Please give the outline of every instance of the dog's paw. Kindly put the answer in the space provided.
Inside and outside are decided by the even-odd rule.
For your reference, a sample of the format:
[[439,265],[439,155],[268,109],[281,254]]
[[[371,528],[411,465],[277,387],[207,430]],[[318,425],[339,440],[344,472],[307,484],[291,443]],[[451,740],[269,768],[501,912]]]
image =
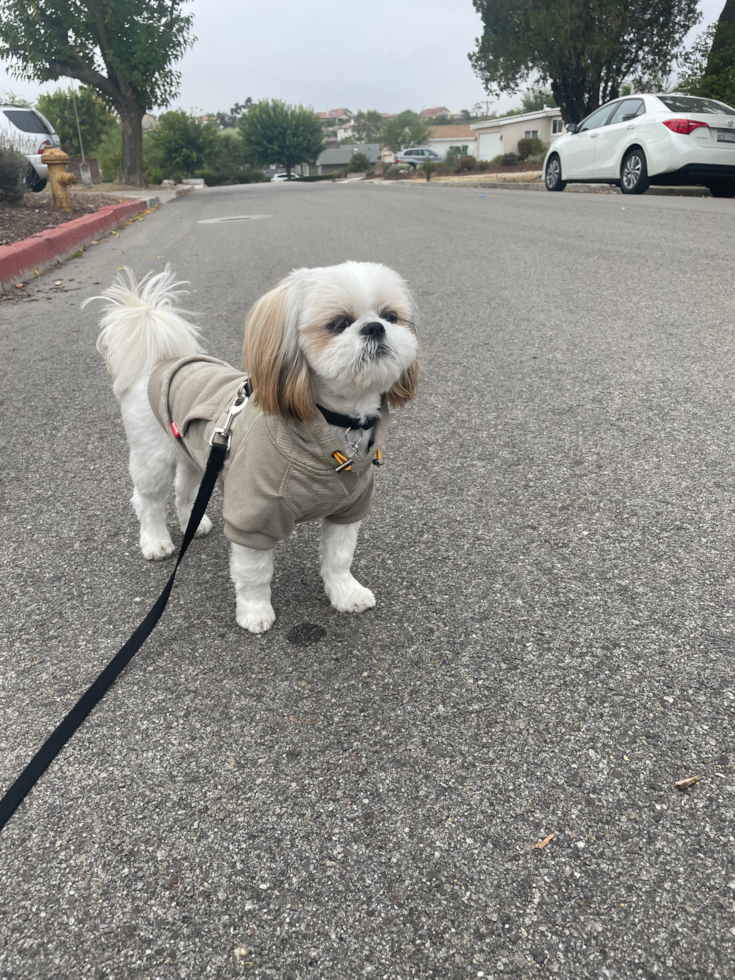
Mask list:
[[174,545],[169,536],[168,538],[149,539],[141,540],[140,544],[142,553],[147,560],[162,560],[169,557],[175,550]]
[[270,603],[256,602],[237,604],[236,618],[237,624],[242,628],[254,634],[264,633],[270,629],[275,620],[275,614]]
[[204,515],[195,533],[195,537],[199,537],[207,535],[211,531],[212,527],[212,522],[208,516]]
[[376,601],[373,592],[359,583],[355,578],[351,576],[347,581],[334,581],[325,583],[326,592],[333,608],[341,612],[360,613],[376,606]]

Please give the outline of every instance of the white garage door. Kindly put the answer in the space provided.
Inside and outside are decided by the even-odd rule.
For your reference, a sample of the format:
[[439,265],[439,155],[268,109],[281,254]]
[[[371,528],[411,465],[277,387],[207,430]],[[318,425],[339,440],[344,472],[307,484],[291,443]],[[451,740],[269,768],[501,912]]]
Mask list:
[[499,155],[502,151],[502,143],[500,134],[480,134],[479,139],[479,151],[478,155],[480,160],[490,160]]

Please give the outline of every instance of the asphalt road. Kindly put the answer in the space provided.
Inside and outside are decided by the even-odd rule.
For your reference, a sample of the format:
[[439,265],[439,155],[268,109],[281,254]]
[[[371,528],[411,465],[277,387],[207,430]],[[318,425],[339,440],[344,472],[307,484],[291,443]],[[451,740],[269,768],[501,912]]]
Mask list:
[[[218,497],[211,506],[216,532],[192,545],[162,625],[0,836],[0,976],[5,980],[270,977],[295,978],[722,978],[735,976],[735,775],[733,645],[733,358],[735,206],[731,201],[345,185],[218,188],[175,202],[29,285],[20,299],[1,302],[3,476],[0,786],[4,788],[137,624],[169,575],[171,563],[147,564],[138,552],[122,425],[96,344],[96,312],[78,307],[127,263],[141,273],[170,262],[191,284],[210,352],[238,364],[243,318],[252,302],[293,267],[353,259],[385,261],[407,277],[422,308],[423,379],[415,405],[394,415],[375,513],[363,526],[355,573],[377,593],[377,609],[357,618],[332,612],[319,585],[316,527],[303,527],[278,551],[274,587],[275,627],[260,638],[237,629]],[[258,214],[262,219],[202,224],[205,219]],[[673,784],[694,774],[703,780],[685,793]]]

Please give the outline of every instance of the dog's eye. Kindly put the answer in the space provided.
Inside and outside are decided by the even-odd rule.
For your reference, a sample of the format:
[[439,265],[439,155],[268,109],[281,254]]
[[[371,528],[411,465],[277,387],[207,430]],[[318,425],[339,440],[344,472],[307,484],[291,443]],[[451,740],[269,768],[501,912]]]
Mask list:
[[387,311],[382,314],[383,319],[390,323],[398,323],[398,317],[396,313],[392,311]]
[[335,319],[327,324],[327,330],[333,333],[340,333],[350,326],[352,322],[347,318],[341,317]]

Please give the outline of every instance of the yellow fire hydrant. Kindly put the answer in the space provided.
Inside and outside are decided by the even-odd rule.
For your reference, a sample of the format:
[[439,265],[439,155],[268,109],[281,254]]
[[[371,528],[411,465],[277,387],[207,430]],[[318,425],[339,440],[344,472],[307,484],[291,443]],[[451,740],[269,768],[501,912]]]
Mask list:
[[68,211],[73,210],[69,188],[78,182],[75,174],[67,172],[66,168],[69,158],[67,154],[58,149],[47,149],[42,156],[42,161],[48,168],[48,174],[54,201],[55,207]]

